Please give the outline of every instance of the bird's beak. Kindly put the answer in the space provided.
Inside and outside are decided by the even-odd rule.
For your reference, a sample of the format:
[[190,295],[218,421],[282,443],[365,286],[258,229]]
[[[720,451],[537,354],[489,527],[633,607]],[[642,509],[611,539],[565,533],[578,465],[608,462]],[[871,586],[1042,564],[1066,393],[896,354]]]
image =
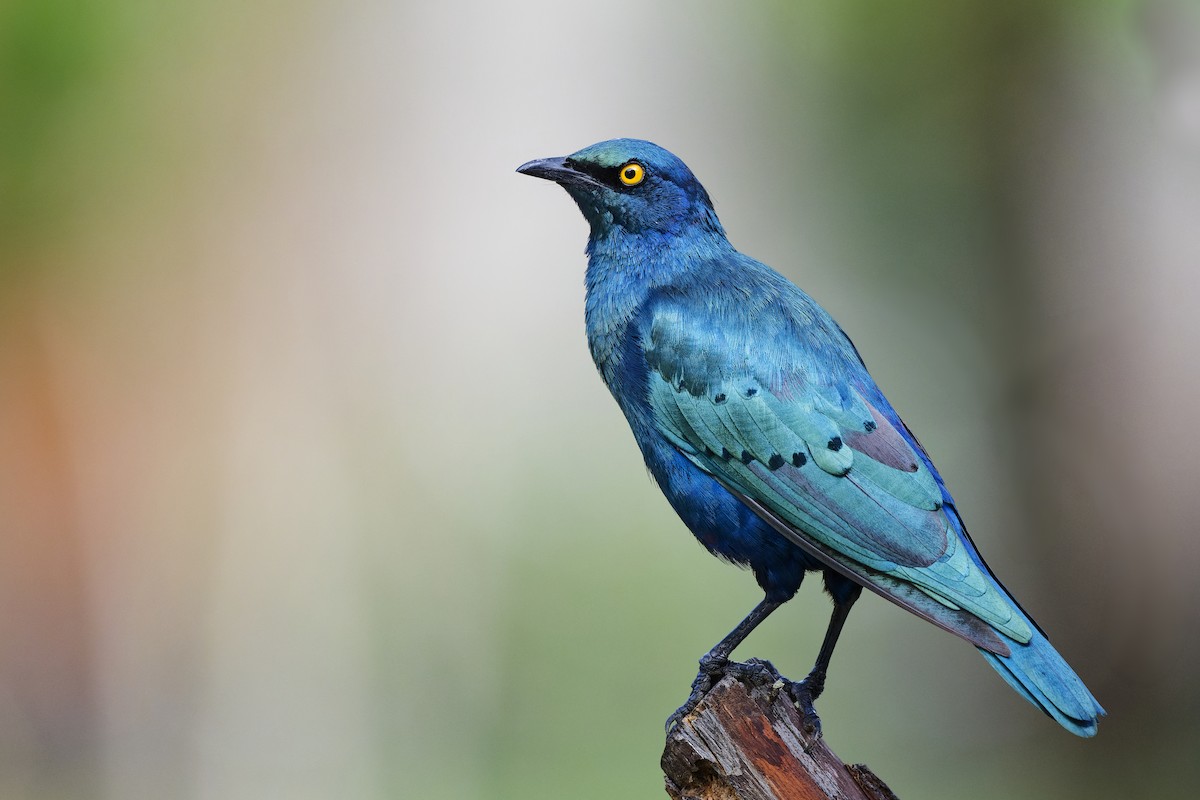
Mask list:
[[572,167],[564,156],[530,161],[517,168],[518,173],[524,174],[553,181],[565,186],[574,185],[583,185],[594,186],[601,185],[589,175]]
[[565,158],[561,157],[550,158],[533,160],[525,163],[517,168],[518,173],[525,174],[554,181],[561,181],[563,177],[575,173],[565,163]]

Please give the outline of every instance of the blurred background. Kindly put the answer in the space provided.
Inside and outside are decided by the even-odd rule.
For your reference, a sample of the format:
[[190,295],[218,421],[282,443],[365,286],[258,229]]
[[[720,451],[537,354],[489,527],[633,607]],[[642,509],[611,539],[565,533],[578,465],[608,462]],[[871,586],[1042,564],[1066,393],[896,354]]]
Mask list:
[[[4,798],[476,798],[661,797],[662,720],[685,698],[697,659],[760,599],[752,577],[713,560],[690,537],[647,478],[624,420],[592,370],[582,331],[584,220],[559,188],[514,174],[516,165],[615,136],[649,137],[681,155],[709,188],[735,245],[784,271],[834,313],[948,478],[983,553],[1111,712],[1095,741],[1077,741],[1018,698],[969,647],[874,597],[855,608],[820,706],[828,741],[845,760],[867,762],[902,798],[1194,798],[1200,790],[1200,490],[1200,7],[1185,0],[949,2],[604,3],[207,2],[9,0],[0,5],[0,795]],[[830,607],[813,580],[740,649],[800,677],[814,658]]]

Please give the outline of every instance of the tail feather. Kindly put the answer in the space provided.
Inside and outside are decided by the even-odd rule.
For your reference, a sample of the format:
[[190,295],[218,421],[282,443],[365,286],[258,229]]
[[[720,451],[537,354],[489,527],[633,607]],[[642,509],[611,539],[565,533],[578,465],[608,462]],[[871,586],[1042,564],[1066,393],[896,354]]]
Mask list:
[[1036,632],[1028,644],[1022,644],[1004,637],[1011,651],[1011,656],[1002,656],[980,649],[981,653],[1006,682],[1033,705],[1040,708],[1069,731],[1081,737],[1090,737],[1096,735],[1099,718],[1106,713],[1080,679],[1041,633]]

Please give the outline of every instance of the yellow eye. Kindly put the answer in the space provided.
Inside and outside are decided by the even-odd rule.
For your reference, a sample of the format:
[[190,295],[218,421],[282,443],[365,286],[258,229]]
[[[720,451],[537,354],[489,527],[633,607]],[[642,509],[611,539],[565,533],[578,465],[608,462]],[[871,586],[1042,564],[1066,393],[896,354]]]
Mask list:
[[621,182],[627,186],[635,186],[642,182],[645,176],[644,168],[639,164],[635,162],[630,162],[620,168],[619,177]]

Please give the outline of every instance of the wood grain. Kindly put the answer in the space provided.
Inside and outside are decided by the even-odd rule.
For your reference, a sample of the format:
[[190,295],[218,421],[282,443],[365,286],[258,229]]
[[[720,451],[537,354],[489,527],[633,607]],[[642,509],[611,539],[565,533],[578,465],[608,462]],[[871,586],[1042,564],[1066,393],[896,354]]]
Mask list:
[[791,702],[772,685],[749,684],[728,675],[717,684],[691,714],[683,719],[669,734],[661,762],[669,795],[677,800],[898,800],[888,787],[864,765],[845,765],[829,748],[821,737],[805,735],[801,716]]

